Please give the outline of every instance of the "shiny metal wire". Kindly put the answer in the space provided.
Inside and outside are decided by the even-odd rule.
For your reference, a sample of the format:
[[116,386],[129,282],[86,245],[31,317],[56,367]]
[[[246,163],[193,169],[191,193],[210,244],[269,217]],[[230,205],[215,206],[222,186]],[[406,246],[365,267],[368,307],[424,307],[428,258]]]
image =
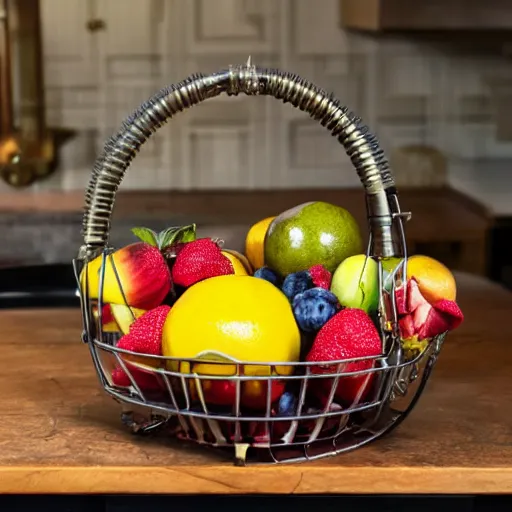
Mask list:
[[[165,429],[180,438],[207,445],[235,449],[235,463],[243,464],[254,456],[261,462],[293,462],[329,456],[359,447],[392,430],[406,417],[420,396],[441,348],[444,335],[434,339],[420,351],[405,353],[399,336],[395,292],[406,274],[407,252],[404,223],[411,215],[401,211],[389,165],[376,139],[357,117],[326,92],[296,75],[278,70],[258,68],[249,63],[208,76],[197,74],[158,92],[126,119],[121,128],[107,143],[94,165],[91,179],[86,193],[83,226],[84,243],[74,264],[76,278],[80,289],[80,272],[89,270],[86,263],[95,257],[102,257],[99,300],[91,300],[86,286],[80,293],[83,322],[82,340],[87,343],[100,381],[107,393],[124,406],[123,421],[136,433],[149,433]],[[119,334],[102,332],[102,294],[106,263],[113,249],[108,246],[110,223],[117,190],[128,167],[145,141],[174,115],[221,93],[272,96],[305,112],[318,121],[341,143],[357,171],[365,190],[370,233],[367,255],[377,260],[379,271],[380,302],[377,321],[383,342],[383,353],[380,357],[363,359],[369,368],[355,372],[346,372],[349,360],[324,362],[330,369],[328,373],[315,373],[314,369],[323,363],[221,362],[201,359],[177,360],[161,357],[135,355],[116,347]],[[207,388],[214,380],[233,384],[234,396],[230,406],[212,406],[207,398]],[[272,392],[276,386],[293,390],[296,400],[292,413],[279,415]],[[243,396],[248,383],[261,386],[265,392],[265,404],[256,410],[247,407]],[[338,386],[356,378],[364,382],[351,403],[339,403],[336,393]],[[220,375],[202,375],[193,371],[197,363],[229,366],[230,371]],[[384,259],[399,256],[402,260],[391,275],[387,291],[385,284]],[[114,367],[121,368],[129,379],[129,384],[121,387],[113,383],[111,373]],[[145,390],[133,375],[134,371],[144,372],[159,385]],[[252,365],[269,367],[269,375],[247,375],[245,369]],[[322,404],[310,394],[321,381],[325,383]],[[276,367],[291,366],[291,375],[276,375]],[[112,258],[111,261],[120,289],[122,285]],[[97,308],[97,318],[93,314],[93,307]]]
[[295,74],[252,66],[248,63],[208,76],[200,74],[193,75],[182,82],[165,88],[153,96],[126,119],[121,129],[107,142],[103,151],[94,164],[92,176],[86,193],[83,225],[84,245],[79,257],[98,254],[107,244],[111,217],[116,193],[126,170],[144,142],[159,128],[179,112],[224,93],[231,95],[270,95],[307,113],[335,136],[344,147],[354,166],[366,191],[368,199],[368,215],[374,242],[373,252],[378,256],[392,256],[394,252],[391,229],[393,215],[387,198],[395,193],[394,182],[386,159],[376,138],[358,118],[330,94]]
[[[116,336],[103,341],[92,340],[89,347],[100,380],[108,394],[125,406],[125,419],[130,418],[129,425],[135,433],[148,433],[162,429],[181,439],[214,447],[235,449],[236,464],[278,462],[283,463],[322,458],[358,448],[382,436],[398,426],[412,409],[424,388],[441,347],[444,336],[435,339],[423,350],[410,359],[397,362],[388,357],[372,358],[373,367],[367,370],[350,372],[344,370],[350,361],[329,362],[334,367],[329,374],[312,374],[312,363],[295,363],[295,374],[263,376],[244,375],[241,368],[249,366],[242,362],[235,362],[236,369],[232,375],[204,375],[188,371],[170,370],[164,366],[148,370],[158,360],[168,362],[170,358],[154,357],[141,358],[136,362],[125,360],[132,354],[115,347]],[[352,403],[336,404],[333,398],[335,390],[345,380],[356,376],[368,379],[374,375],[375,384],[371,393],[366,397],[356,396]],[[237,391],[231,407],[221,407],[209,404],[204,391],[208,383],[215,380],[233,382]],[[283,383],[294,388],[298,398],[292,412],[279,416],[271,399],[272,385]],[[253,411],[241,406],[244,382],[261,382],[266,388],[265,406]],[[314,382],[329,380],[333,383],[325,392],[326,400],[323,404],[312,406],[307,397]],[[156,377],[161,385],[160,389],[142,390],[132,372],[134,369],[143,370]],[[120,365],[129,377],[131,383],[124,388],[113,384],[109,373],[114,365]],[[192,364],[206,364],[204,359],[187,359],[178,362]],[[136,410],[141,408],[146,412],[135,419]],[[209,364],[227,364],[207,360]],[[274,368],[276,363],[265,363]]]
[[[306,362],[229,361],[207,360],[200,358],[181,359],[136,354],[136,360],[131,359],[135,354],[117,347],[119,333],[102,332],[102,293],[106,262],[109,257],[120,290],[122,283],[108,249],[101,254],[100,281],[100,295],[98,300],[88,299],[86,286],[81,292],[84,320],[84,341],[88,342],[92,358],[101,383],[107,393],[125,406],[124,422],[137,434],[150,433],[163,429],[182,439],[205,445],[235,449],[237,465],[252,462],[294,462],[319,458],[355,449],[391,431],[407,416],[421,394],[440,351],[444,335],[432,340],[423,350],[405,355],[395,328],[389,325],[385,312],[391,305],[392,316],[396,317],[396,305],[386,297],[385,285],[381,274],[381,309],[380,322],[384,351],[379,357],[310,363]],[[235,389],[231,405],[221,407],[208,403],[207,388],[214,381],[230,382]],[[351,402],[337,403],[336,390],[351,378],[365,379],[361,391],[369,384],[372,388],[368,394],[357,393]],[[274,386],[293,390],[297,400],[293,409],[284,415],[277,414],[273,392]],[[255,410],[244,405],[243,395],[246,383],[259,383],[264,393],[264,405]],[[403,259],[386,284],[393,294],[402,279],[404,263]],[[129,378],[127,386],[116,385],[112,379],[112,369],[120,367]],[[206,375],[193,371],[196,364],[209,364],[225,368],[221,373],[214,371]],[[142,371],[159,385],[145,390],[133,371]],[[323,382],[323,404],[311,398],[310,393],[318,382]],[[253,366],[267,366],[269,375],[253,375],[245,370]],[[355,362],[370,362],[369,369],[348,371],[347,365]],[[82,270],[87,273],[88,267],[76,259],[75,264],[77,279]],[[288,375],[278,374],[277,367],[290,367],[293,371]],[[314,374],[314,367],[328,366],[329,370]],[[134,411],[142,407],[146,413],[135,418]],[[97,318],[93,318],[92,307],[97,307]],[[380,270],[382,275],[382,261],[378,260]]]

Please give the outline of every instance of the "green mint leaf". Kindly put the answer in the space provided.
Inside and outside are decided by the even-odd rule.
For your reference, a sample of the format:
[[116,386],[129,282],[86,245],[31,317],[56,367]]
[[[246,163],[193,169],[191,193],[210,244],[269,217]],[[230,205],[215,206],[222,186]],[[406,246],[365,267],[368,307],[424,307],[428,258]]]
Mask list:
[[196,240],[196,225],[195,223],[188,226],[183,227],[181,230],[180,237],[180,241],[185,243],[190,242]]
[[157,238],[158,246],[161,250],[167,247],[170,243],[169,241],[173,239],[180,228],[178,227],[169,227],[162,231],[157,234]]
[[192,225],[180,227],[172,227],[167,229],[163,231],[158,235],[158,239],[159,247],[162,250],[176,243],[181,242],[185,243],[193,241],[196,239],[196,225],[192,223]]
[[146,243],[155,247],[158,247],[157,234],[152,230],[148,228],[142,227],[135,227],[130,231],[137,237],[142,241]]

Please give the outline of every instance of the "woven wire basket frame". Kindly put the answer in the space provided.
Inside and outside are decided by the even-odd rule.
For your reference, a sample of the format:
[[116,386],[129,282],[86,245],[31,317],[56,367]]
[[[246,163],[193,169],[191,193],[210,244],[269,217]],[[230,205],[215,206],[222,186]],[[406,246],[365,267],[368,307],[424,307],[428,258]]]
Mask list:
[[[100,382],[108,394],[123,405],[122,420],[136,433],[148,433],[162,429],[178,437],[206,445],[230,449],[236,464],[255,462],[295,462],[339,454],[371,442],[397,427],[414,407],[425,386],[443,343],[444,333],[416,351],[404,351],[399,336],[395,291],[406,274],[407,256],[404,223],[411,215],[400,210],[397,193],[388,163],[375,137],[359,119],[331,95],[295,74],[253,66],[249,60],[246,65],[235,66],[211,75],[196,74],[155,94],[126,119],[121,128],[105,145],[103,153],[96,159],[87,192],[83,223],[84,243],[73,263],[80,292],[83,327],[82,341],[88,344]],[[204,358],[180,359],[157,356],[143,356],[115,347],[120,334],[102,332],[102,294],[106,260],[114,250],[108,244],[111,217],[117,190],[128,167],[145,141],[177,113],[223,93],[272,96],[307,113],[338,139],[353,163],[365,190],[368,223],[370,232],[367,255],[377,261],[380,293],[378,315],[383,351],[381,357],[310,363],[306,362],[284,363],[205,360]],[[233,383],[235,393],[229,410],[209,405],[204,393],[208,384],[217,380]],[[98,301],[90,300],[87,287],[80,289],[80,274],[88,261],[102,254]],[[297,400],[292,412],[284,416],[277,415],[272,391],[279,385],[295,388]],[[258,411],[248,410],[243,401],[243,390],[249,381],[265,391],[265,401]],[[361,383],[352,403],[335,404],[336,389],[346,380],[355,378]],[[158,379],[161,389],[158,393],[143,391],[129,369],[145,371]],[[312,407],[308,403],[309,391],[321,380],[328,385],[323,402]],[[391,289],[385,290],[383,259],[396,256],[402,258],[391,276]],[[126,372],[131,385],[123,387],[113,385],[109,370],[112,362]],[[226,367],[220,375],[204,375],[194,372],[194,365],[206,363]],[[365,361],[367,369],[347,372],[347,364]],[[269,369],[264,375],[244,370],[255,365]],[[322,374],[313,372],[322,364],[327,365]],[[121,289],[121,283],[112,258],[110,258]],[[282,372],[286,366],[293,371]]]

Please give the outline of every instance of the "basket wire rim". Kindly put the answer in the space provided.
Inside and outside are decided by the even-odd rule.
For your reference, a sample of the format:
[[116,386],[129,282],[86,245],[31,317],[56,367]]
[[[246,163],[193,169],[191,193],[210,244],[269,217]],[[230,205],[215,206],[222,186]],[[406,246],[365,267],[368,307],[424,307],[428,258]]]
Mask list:
[[[190,438],[189,428],[196,431],[198,443],[216,446],[220,441],[215,433],[215,442],[205,440],[205,432],[199,433],[193,419],[205,420],[213,433],[212,425],[218,421],[227,421],[235,425],[234,436],[226,445],[237,447],[242,441],[241,425],[252,421],[265,424],[267,433],[269,425],[281,421],[296,423],[302,421],[317,421],[315,428],[306,441],[281,439],[282,444],[265,444],[266,448],[273,446],[291,447],[303,444],[303,456],[285,462],[314,459],[336,454],[365,444],[380,436],[402,420],[419,398],[440,349],[446,333],[433,337],[416,356],[408,359],[404,354],[398,329],[398,316],[396,300],[397,282],[407,282],[407,247],[404,222],[410,219],[410,213],[401,211],[396,191],[390,175],[388,184],[384,184],[382,176],[365,176],[363,155],[356,155],[354,164],[367,188],[366,193],[367,210],[370,227],[366,256],[377,260],[379,298],[377,330],[382,344],[382,351],[378,355],[322,361],[243,361],[218,351],[208,350],[208,354],[223,357],[222,361],[211,359],[199,354],[193,357],[179,357],[145,354],[120,348],[106,342],[103,330],[103,292],[107,257],[112,262],[115,275],[125,303],[129,308],[113,258],[109,258],[114,249],[104,244],[101,250],[101,270],[99,280],[100,293],[96,303],[89,296],[88,284],[83,291],[80,285],[80,268],[84,270],[87,284],[87,264],[92,253],[88,250],[96,244],[86,242],[95,238],[87,233],[85,243],[73,264],[79,288],[84,331],[82,340],[88,343],[98,376],[106,392],[119,402],[144,407],[148,410],[155,409],[169,417],[176,417],[182,426],[185,437]],[[389,411],[393,411],[391,395],[396,392],[403,397],[409,390],[409,382],[413,373],[422,360],[426,362],[419,388],[414,394],[411,405],[403,413],[397,412],[382,431],[363,441],[354,441],[352,447],[336,449],[337,443],[353,413],[375,409],[378,420],[385,406]],[[201,384],[197,391],[203,412],[194,409],[191,405],[188,387],[189,382],[201,383],[206,380],[234,381],[236,386],[236,399],[230,415],[222,415],[212,411],[205,403]],[[88,192],[86,214],[83,225],[95,232],[94,220],[100,214],[111,199],[106,195],[100,198],[104,185],[100,176],[117,158],[122,156],[122,144],[113,138],[106,146],[105,160],[98,159]],[[331,410],[339,379],[366,375],[365,387],[371,376],[380,374],[379,387],[372,401],[360,403],[362,391],[356,396],[353,404],[340,410]],[[397,230],[392,236],[394,242],[400,244],[399,251],[393,254],[401,260],[395,268],[391,280],[391,289],[388,293],[390,303],[386,303],[383,260],[389,248],[375,251],[374,238],[376,234],[373,228],[380,226],[377,211],[383,206],[383,222],[391,219]],[[240,87],[240,91],[249,94],[256,94],[258,89],[244,90],[241,85],[244,80],[249,80],[245,85],[257,86],[260,78],[257,73],[268,73],[273,78],[284,77],[292,83],[295,78],[277,71],[257,69],[248,63],[246,67],[235,68],[209,78],[201,74],[191,78],[190,93],[195,79],[205,85],[211,79],[210,86],[220,87],[221,80],[230,79],[230,87]],[[301,384],[295,416],[271,416],[271,388],[274,381],[292,382],[300,380]],[[269,383],[267,387],[265,416],[251,416],[241,411],[241,385],[248,381],[263,381]],[[160,127],[158,108],[149,102],[132,120],[132,126],[126,124],[118,135],[127,137],[127,141],[144,143],[152,130],[145,132],[139,122],[155,123],[154,129]],[[172,403],[161,403],[146,397],[146,392],[141,390],[128,368],[136,368],[158,376],[164,381]],[[307,404],[305,396],[308,383],[316,379],[333,380],[326,404],[323,408],[317,408],[315,413],[309,413],[312,404]],[[319,438],[325,421],[336,417],[347,418],[345,425],[340,425],[335,435],[330,435],[324,439],[332,442],[333,450],[314,456],[308,455],[308,450]],[[111,384],[100,360],[98,351],[110,353],[129,376],[132,385],[128,388]],[[189,364],[192,369],[195,364],[237,368],[235,373],[223,375],[207,374],[169,370],[167,363]],[[377,140],[366,139],[367,129],[359,127],[357,120],[351,129],[360,130],[350,142],[345,145],[351,134],[342,132],[338,139],[347,148],[352,144],[351,150],[358,152],[357,136],[373,151],[378,149]],[[169,378],[180,380],[185,395],[186,407],[180,407],[173,392]],[[269,375],[243,374],[242,370],[244,366],[269,368]],[[156,367],[122,357],[129,356],[160,363],[166,363],[165,367]],[[273,370],[280,367],[306,371],[300,374],[274,374]],[[371,367],[360,370],[345,371],[348,364],[370,363]],[[326,112],[316,118],[326,126],[342,118],[324,119]],[[141,121],[140,113],[145,108],[155,110]],[[323,90],[317,88],[322,102],[330,98]],[[92,308],[97,305],[97,317],[93,319]],[[317,87],[304,81],[302,87]],[[372,187],[372,179],[376,180],[372,195],[369,191]],[[277,460],[274,453],[270,450],[274,462],[284,462]],[[320,368],[322,373],[312,373],[314,368]],[[324,369],[335,367],[337,371],[329,372]],[[164,108],[164,96],[158,98]],[[122,166],[130,161],[119,159]],[[382,172],[387,172],[384,158]],[[405,369],[411,369],[411,373],[404,376]],[[164,110],[166,114],[171,111],[168,105]],[[379,202],[385,197],[385,207]],[[184,417],[190,418],[190,425],[185,421]],[[351,428],[362,428],[355,423]],[[210,91],[211,95],[199,100],[217,95]],[[102,230],[103,220],[98,225]],[[347,118],[349,123],[353,122],[352,118]],[[377,239],[377,245],[384,242]],[[114,181],[119,178],[113,174]],[[112,154],[108,156],[108,147]],[[342,134],[347,140],[342,141]],[[255,441],[251,446],[258,446]],[[281,90],[283,97],[287,94]],[[182,110],[190,105],[185,104]],[[119,182],[123,179],[120,173]],[[109,216],[111,212],[104,211]]]

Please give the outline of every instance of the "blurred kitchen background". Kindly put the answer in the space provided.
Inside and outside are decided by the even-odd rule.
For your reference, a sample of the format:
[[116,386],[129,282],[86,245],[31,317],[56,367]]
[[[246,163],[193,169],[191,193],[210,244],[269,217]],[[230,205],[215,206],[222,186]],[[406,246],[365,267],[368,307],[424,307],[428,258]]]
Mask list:
[[[512,3],[499,0],[202,0],[0,0],[0,54],[2,85],[0,91],[2,180],[0,191],[0,265],[69,262],[79,249],[82,197],[94,160],[105,140],[137,105],[166,84],[177,82],[195,72],[211,72],[252,59],[254,64],[291,70],[332,92],[375,132],[392,163],[404,207],[414,214],[408,228],[411,250],[436,256],[453,268],[487,275],[512,287],[512,252],[507,244],[512,233]],[[242,248],[246,230],[252,222],[305,200],[326,199],[351,209],[366,230],[363,191],[344,149],[310,117],[271,98],[220,98],[204,103],[175,118],[146,144],[125,177],[115,212],[112,236],[114,246],[132,241],[129,227],[142,224],[156,228],[195,220],[204,234],[222,237],[235,249]],[[35,162],[58,156],[57,167],[9,161],[15,128],[18,140],[30,140]]]

